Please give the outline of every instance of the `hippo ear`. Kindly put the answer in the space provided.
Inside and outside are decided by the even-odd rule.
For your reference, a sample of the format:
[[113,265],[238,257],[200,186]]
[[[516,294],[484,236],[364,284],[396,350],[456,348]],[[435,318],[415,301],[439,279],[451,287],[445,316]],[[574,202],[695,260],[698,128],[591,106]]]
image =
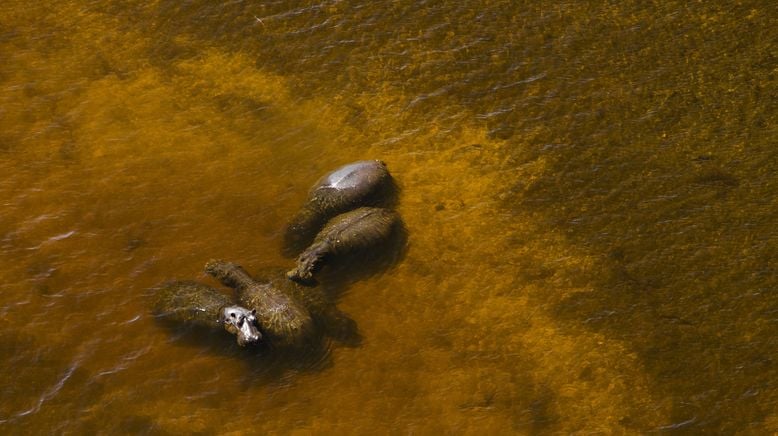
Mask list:
[[256,309],[252,309],[251,313],[252,315],[256,315]]

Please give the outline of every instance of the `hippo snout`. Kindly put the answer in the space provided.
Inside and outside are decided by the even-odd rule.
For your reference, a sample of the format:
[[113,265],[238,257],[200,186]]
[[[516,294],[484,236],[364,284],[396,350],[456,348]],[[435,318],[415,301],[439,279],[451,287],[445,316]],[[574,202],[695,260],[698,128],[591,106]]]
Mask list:
[[263,337],[257,327],[256,311],[247,309],[240,306],[230,306],[224,308],[220,311],[219,322],[223,324],[226,331],[236,335],[238,345],[243,346],[257,342]]

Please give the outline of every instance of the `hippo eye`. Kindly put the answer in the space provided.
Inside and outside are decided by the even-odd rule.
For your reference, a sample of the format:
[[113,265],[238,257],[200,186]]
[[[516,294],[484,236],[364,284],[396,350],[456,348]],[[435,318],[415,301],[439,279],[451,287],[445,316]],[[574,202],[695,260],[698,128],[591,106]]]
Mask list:
[[235,317],[236,319],[236,314],[233,312],[234,313],[230,313],[230,317],[234,319]]
[[238,322],[238,328],[242,328],[244,323],[244,318],[241,318]]

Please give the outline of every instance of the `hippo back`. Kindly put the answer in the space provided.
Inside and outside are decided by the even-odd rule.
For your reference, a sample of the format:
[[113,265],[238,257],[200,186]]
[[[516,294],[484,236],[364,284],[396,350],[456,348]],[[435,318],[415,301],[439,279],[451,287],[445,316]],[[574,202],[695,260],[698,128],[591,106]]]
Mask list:
[[219,327],[218,320],[218,313],[220,308],[233,304],[229,297],[206,285],[192,281],[173,281],[162,284],[157,294],[153,309],[153,314],[161,319],[205,327]]
[[377,160],[365,160],[347,164],[323,176],[311,189],[306,203],[296,214],[286,228],[283,252],[287,255],[294,255],[309,244],[325,223],[334,216],[361,206],[367,206],[391,203],[394,199],[396,188],[384,162]]
[[315,186],[316,189],[323,188],[330,188],[339,190],[352,189],[362,184],[368,183],[372,180],[378,180],[387,174],[386,167],[383,162],[374,160],[368,161],[360,161],[345,165],[339,168],[320,179]]
[[363,207],[337,216],[331,220],[327,224],[317,236],[315,242],[326,241],[330,242],[331,250],[335,253],[364,249],[384,240],[390,236],[394,226],[399,220],[398,215],[394,211],[382,208]]
[[314,186],[309,194],[309,205],[319,212],[324,222],[337,214],[362,206],[376,205],[386,200],[391,190],[391,178],[384,162],[376,160],[354,162],[341,167],[321,178]]
[[279,288],[273,283],[260,280],[249,286],[238,288],[237,293],[239,303],[243,306],[256,310],[256,316],[261,328],[271,339],[275,344],[289,346],[299,345],[311,333],[313,321],[304,303],[298,299],[298,295],[290,294]]

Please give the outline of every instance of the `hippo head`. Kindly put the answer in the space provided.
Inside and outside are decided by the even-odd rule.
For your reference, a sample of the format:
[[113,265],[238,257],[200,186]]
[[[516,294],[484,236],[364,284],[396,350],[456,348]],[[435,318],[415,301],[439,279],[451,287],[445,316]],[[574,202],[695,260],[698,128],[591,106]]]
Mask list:
[[258,342],[262,336],[257,327],[256,311],[247,309],[239,306],[228,306],[220,309],[219,322],[224,325],[225,330],[237,336],[238,345],[243,346]]

